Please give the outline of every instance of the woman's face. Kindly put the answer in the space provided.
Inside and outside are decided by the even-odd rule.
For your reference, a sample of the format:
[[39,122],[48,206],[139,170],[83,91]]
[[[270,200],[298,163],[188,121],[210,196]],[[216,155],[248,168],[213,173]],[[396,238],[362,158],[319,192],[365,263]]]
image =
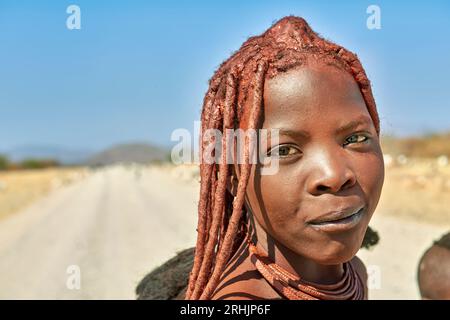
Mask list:
[[380,197],[384,176],[383,157],[376,131],[359,88],[352,76],[336,67],[312,63],[305,67],[291,70],[266,81],[264,89],[264,111],[262,129],[280,128],[278,145],[268,144],[268,156],[279,161],[277,173],[270,175],[261,175],[261,165],[253,166],[247,189],[246,205],[258,223],[272,239],[299,255],[323,264],[336,264],[350,260],[360,248],[366,229]]

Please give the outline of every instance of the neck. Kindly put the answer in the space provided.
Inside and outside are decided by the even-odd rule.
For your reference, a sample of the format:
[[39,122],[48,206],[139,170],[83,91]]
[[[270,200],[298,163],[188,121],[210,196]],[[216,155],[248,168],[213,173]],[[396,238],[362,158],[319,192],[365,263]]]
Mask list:
[[344,272],[343,268],[343,264],[329,265],[320,264],[311,259],[296,253],[283,245],[271,236],[260,226],[258,222],[253,219],[252,224],[254,232],[252,238],[258,249],[267,254],[269,258],[282,268],[306,281],[318,284],[331,284],[339,282],[343,277]]

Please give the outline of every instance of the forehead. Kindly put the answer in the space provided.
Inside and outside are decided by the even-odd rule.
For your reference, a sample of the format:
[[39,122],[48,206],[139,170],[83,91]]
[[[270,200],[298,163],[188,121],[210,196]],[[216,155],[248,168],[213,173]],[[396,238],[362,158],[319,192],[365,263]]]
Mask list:
[[307,130],[310,126],[316,128],[322,124],[326,126],[332,126],[336,123],[342,123],[344,120],[364,115],[370,117],[364,100],[356,82],[350,74],[334,66],[330,66],[317,63],[311,63],[306,66],[291,70],[266,81],[264,88],[264,122],[263,127],[296,127],[300,126]]

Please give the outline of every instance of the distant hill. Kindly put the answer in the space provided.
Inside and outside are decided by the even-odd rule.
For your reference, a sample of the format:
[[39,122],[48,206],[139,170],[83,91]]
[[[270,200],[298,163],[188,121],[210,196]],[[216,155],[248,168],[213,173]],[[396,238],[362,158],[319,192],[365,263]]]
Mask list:
[[116,163],[140,163],[144,164],[156,161],[167,161],[170,153],[170,151],[161,147],[159,147],[144,143],[134,143],[130,144],[123,144],[114,146],[98,153],[90,157],[85,163],[86,165],[95,166],[99,166],[108,165]]

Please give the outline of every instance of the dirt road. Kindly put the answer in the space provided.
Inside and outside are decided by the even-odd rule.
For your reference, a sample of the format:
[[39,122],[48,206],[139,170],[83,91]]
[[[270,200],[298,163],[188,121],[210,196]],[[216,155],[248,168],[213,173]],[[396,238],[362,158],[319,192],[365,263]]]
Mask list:
[[[170,257],[177,251],[195,245],[196,214],[198,197],[198,183],[187,174],[175,175],[176,171],[165,169],[116,166],[95,171],[82,180],[57,190],[26,209],[0,222],[0,299],[10,298],[69,299],[134,299],[134,287],[147,272]],[[371,251],[362,250],[358,255],[365,261],[372,275],[370,299],[418,299],[415,277],[418,259],[426,247],[450,226],[435,226],[376,214],[371,225],[380,233],[381,243]]]
[[[194,245],[195,239],[197,196],[195,181],[189,182],[177,181],[168,172],[148,169],[113,167],[97,171],[81,181],[56,191],[27,209],[14,215],[0,223],[0,298],[79,299],[133,299],[135,285],[150,269],[169,258],[177,251]],[[81,282],[78,290],[72,281],[79,273]]]

